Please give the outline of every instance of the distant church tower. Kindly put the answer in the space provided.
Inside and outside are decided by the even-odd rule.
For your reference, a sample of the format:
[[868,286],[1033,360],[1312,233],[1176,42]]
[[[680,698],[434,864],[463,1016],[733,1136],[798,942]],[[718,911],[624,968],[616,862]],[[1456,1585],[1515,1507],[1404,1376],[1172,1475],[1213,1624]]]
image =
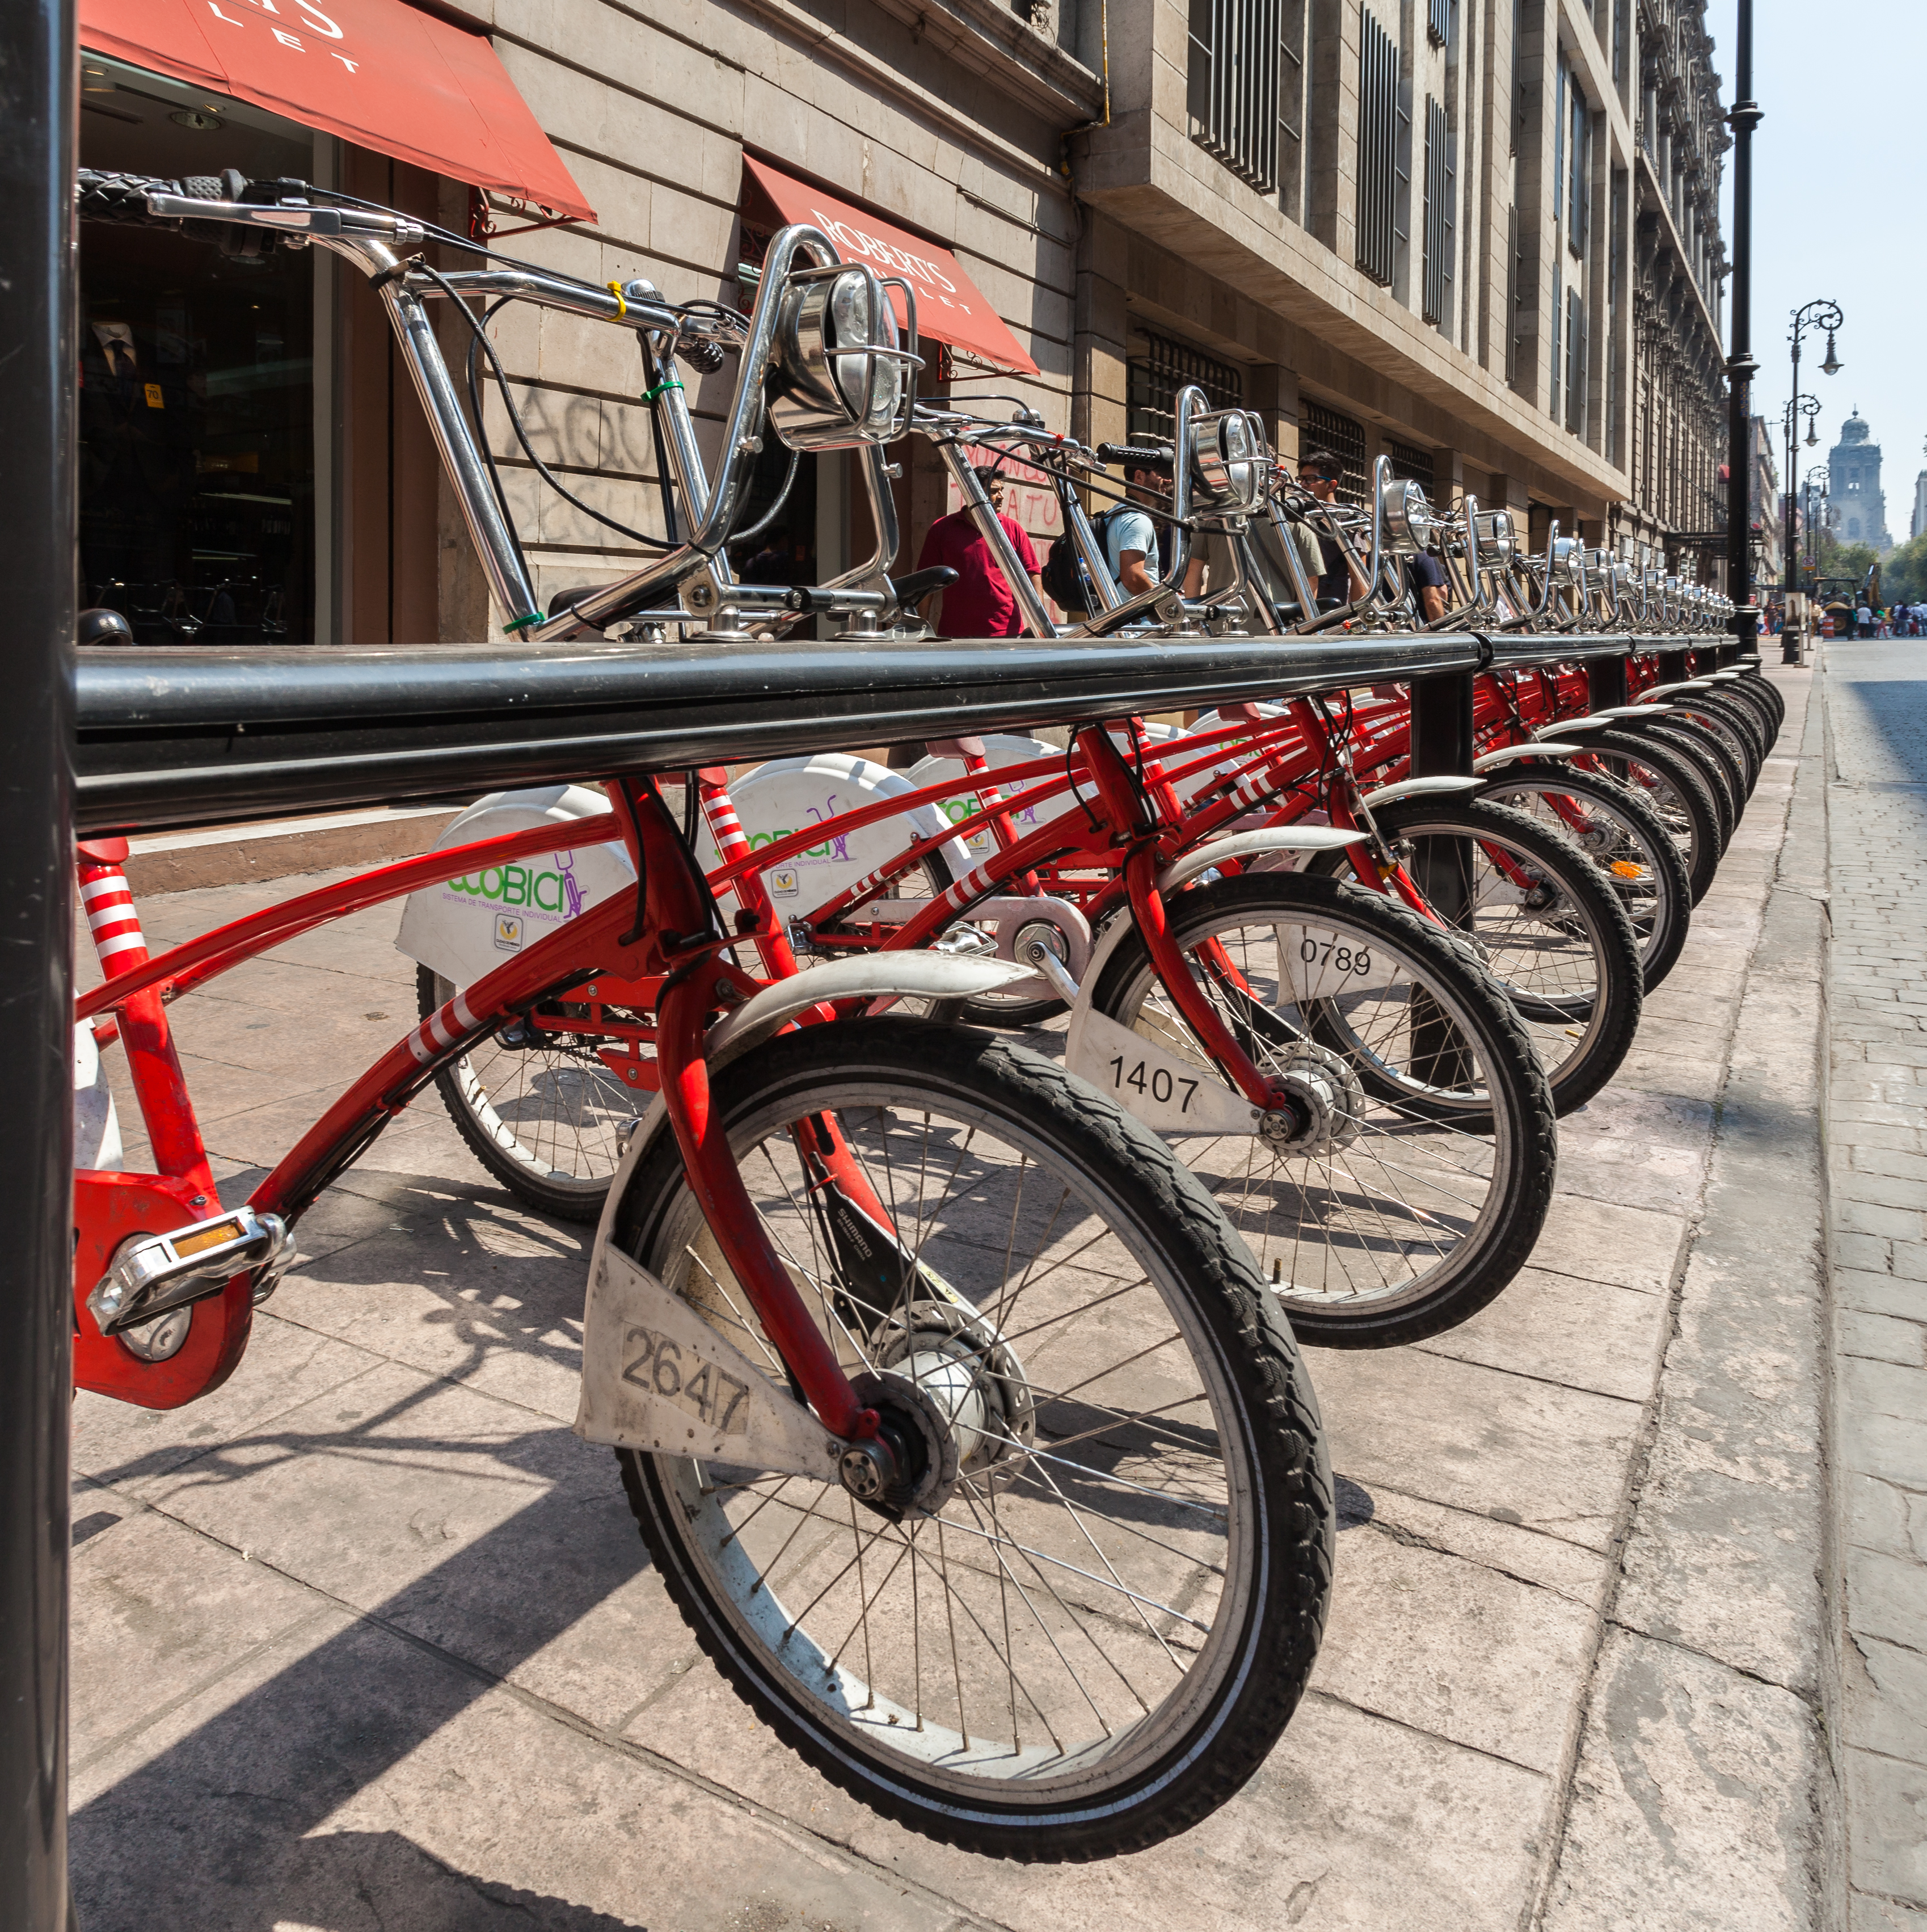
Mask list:
[[1911,538],[1917,538],[1927,532],[1927,470],[1923,470],[1917,477],[1915,499],[1910,535]]
[[1881,451],[1879,446],[1870,442],[1869,426],[1856,411],[1842,426],[1840,440],[1829,453],[1830,490],[1839,538],[1845,544],[1865,543],[1883,556],[1894,548],[1885,523],[1884,497],[1881,486]]

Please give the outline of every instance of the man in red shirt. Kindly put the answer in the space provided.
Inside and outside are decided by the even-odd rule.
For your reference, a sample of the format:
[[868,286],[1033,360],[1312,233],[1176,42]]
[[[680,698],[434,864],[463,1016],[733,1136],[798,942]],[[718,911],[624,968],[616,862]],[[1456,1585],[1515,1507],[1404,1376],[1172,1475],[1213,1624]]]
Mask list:
[[[990,546],[980,533],[967,509],[959,509],[932,524],[919,556],[917,569],[949,566],[960,573],[956,584],[934,595],[942,599],[936,633],[945,638],[1009,637],[1022,634],[1023,626],[1017,602]],[[992,465],[974,470],[1023,566],[1041,595],[1041,566],[1029,538],[1014,519],[1002,512],[1007,485],[1003,475]]]

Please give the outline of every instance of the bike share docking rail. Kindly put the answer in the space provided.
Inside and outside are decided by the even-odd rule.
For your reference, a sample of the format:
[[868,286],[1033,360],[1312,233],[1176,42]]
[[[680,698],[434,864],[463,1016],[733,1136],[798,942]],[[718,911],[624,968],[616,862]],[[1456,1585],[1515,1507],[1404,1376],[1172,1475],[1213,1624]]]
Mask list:
[[1718,639],[1591,633],[1561,635],[1455,633],[1321,638],[1033,638],[609,646],[100,649],[78,653],[76,830],[82,837],[421,800],[460,791],[842,750],[866,743],[1053,725],[1500,668],[1707,647]]

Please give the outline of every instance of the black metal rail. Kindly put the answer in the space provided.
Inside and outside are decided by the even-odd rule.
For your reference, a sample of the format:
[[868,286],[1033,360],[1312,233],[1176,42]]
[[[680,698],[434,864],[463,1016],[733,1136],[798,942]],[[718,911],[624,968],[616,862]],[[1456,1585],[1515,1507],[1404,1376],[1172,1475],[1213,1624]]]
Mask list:
[[625,770],[669,770],[1039,724],[1057,724],[1354,685],[1473,672],[1482,666],[1623,656],[1634,644],[1626,637],[1485,638],[1461,634],[1308,640],[1201,639],[1160,642],[1030,639],[621,647],[445,646],[378,649],[102,650],[79,653],[77,821],[83,836],[409,800],[562,778],[594,781]]

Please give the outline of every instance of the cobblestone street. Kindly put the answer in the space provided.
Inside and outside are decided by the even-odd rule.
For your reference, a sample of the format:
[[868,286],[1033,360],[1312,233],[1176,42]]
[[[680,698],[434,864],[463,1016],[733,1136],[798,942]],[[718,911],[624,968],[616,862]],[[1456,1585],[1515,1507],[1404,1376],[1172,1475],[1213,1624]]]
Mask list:
[[[302,1261],[261,1312],[240,1370],[213,1397],[166,1414],[82,1395],[76,1407],[73,1870],[85,1932],[645,1928],[657,1932],[841,1928],[1494,1928],[1820,1927],[1836,1797],[1828,1726],[1844,1743],[1856,1931],[1927,1926],[1926,1676],[1927,1143],[1918,1096],[1927,1072],[1927,693],[1899,646],[1836,646],[1831,712],[1812,673],[1777,669],[1787,723],[1674,972],[1647,1004],[1634,1051],[1605,1094],[1560,1125],[1560,1196],[1531,1267],[1474,1322],[1415,1348],[1310,1358],[1342,1484],[1334,1615],[1308,1697],[1262,1775],[1201,1827],[1152,1851],[1091,1867],[1018,1868],[931,1844],[860,1809],[768,1736],[706,1662],[648,1566],[609,1455],[572,1436],[589,1231],[526,1213],[486,1180],[428,1090],[298,1225]],[[315,932],[171,1008],[205,1132],[232,1199],[416,1014],[390,906]],[[183,938],[315,879],[177,892],[144,903],[150,940]],[[1838,1722],[1828,1602],[1839,1520],[1850,1646]],[[1830,1390],[1821,1242],[1830,1180],[1839,1358]],[[1828,1002],[1834,1046],[1825,1158],[1817,1094]],[[1830,1400],[1843,1451],[1830,1488],[1822,1429]],[[1834,950],[1824,985],[1830,810]]]
[[1828,992],[1831,1058],[1827,1130],[1837,1346],[1838,1469],[1844,1572],[1843,1704],[1837,1720],[1842,1748],[1854,1928],[1927,1927],[1927,680],[1920,642],[1840,642],[1828,646],[1828,758],[1832,939]]

